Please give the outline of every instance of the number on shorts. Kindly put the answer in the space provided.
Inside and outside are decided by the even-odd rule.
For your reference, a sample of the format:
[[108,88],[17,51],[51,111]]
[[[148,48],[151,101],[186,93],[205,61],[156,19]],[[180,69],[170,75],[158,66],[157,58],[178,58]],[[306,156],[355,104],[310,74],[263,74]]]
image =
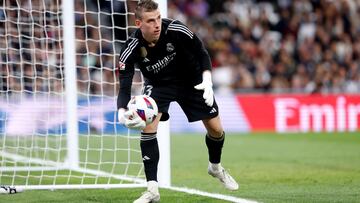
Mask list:
[[143,87],[143,88],[142,94],[144,95],[151,96],[152,91],[153,87],[152,85],[147,85]]

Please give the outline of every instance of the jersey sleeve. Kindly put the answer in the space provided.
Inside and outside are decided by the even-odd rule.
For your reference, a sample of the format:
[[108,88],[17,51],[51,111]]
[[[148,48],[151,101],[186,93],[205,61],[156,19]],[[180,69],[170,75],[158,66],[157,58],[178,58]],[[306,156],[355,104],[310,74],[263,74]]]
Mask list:
[[167,32],[173,36],[178,42],[180,44],[199,59],[199,63],[204,72],[204,70],[211,70],[211,60],[208,52],[204,46],[203,42],[198,38],[196,34],[191,31],[188,27],[179,21],[177,20],[173,20],[169,25],[167,29]]
[[131,91],[132,81],[134,74],[135,70],[134,65],[136,62],[136,50],[138,42],[138,39],[134,38],[130,38],[125,44],[122,48],[120,52],[120,56],[118,62],[117,67],[119,71],[119,86],[120,84],[117,100],[117,108],[126,108],[131,96]]

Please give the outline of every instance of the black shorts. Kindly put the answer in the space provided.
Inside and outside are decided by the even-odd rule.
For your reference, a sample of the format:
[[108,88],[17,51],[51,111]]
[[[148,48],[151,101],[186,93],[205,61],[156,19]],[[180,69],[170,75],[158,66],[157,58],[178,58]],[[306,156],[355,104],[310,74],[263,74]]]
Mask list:
[[168,110],[171,102],[176,101],[180,106],[184,112],[189,122],[199,121],[200,120],[213,118],[218,115],[218,107],[215,99],[212,107],[209,107],[205,102],[203,95],[204,90],[197,90],[192,86],[173,85],[159,86],[154,86],[150,84],[145,84],[143,90],[143,94],[150,96],[156,101],[159,110],[162,114],[161,121],[165,121],[169,119],[169,115]]

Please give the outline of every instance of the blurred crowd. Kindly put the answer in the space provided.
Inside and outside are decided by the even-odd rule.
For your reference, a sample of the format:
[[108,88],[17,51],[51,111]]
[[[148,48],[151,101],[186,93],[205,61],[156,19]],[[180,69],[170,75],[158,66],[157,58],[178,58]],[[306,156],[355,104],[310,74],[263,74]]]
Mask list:
[[[19,1],[3,0],[0,6],[0,94],[22,93],[60,95],[65,92],[64,46],[63,27],[69,26],[62,23],[62,12],[61,1],[56,0],[34,1]],[[114,63],[120,44],[124,41],[126,32],[126,23],[122,22],[122,27],[112,29],[118,25],[112,22],[125,14],[114,11],[108,6],[109,1],[76,0],[74,8],[75,12],[75,37],[77,84],[79,96],[112,96],[117,95],[117,77]],[[126,1],[115,1],[114,5],[119,9],[124,8]]]
[[[218,93],[241,92],[297,93],[360,93],[360,1],[353,0],[195,0],[168,0],[168,17],[183,21],[202,39],[212,58],[214,87]],[[36,1],[13,1],[5,0],[6,7],[0,7],[0,92],[16,91],[43,92],[62,92],[64,81],[62,50],[61,8],[58,1],[49,0],[45,5]],[[76,0],[75,7],[76,57],[79,93],[86,95],[107,95],[112,96],[117,94],[117,75],[114,66],[120,45],[131,31],[132,26],[125,28],[125,24],[132,24],[132,14],[124,15],[125,11],[133,11],[135,1],[120,1]],[[35,8],[40,12],[30,11]]]
[[360,89],[360,7],[360,1],[352,0],[279,0],[275,1],[233,0],[220,1],[212,0],[195,0],[191,1],[181,0],[169,1],[169,16],[186,22],[204,40],[213,60],[215,85],[218,91],[227,92],[236,90],[241,91],[250,91],[282,93],[287,92],[312,93],[357,93]]

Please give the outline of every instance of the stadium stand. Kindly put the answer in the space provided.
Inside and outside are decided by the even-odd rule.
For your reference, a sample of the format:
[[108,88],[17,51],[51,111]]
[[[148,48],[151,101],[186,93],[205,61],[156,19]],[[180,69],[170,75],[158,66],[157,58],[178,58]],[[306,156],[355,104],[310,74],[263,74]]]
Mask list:
[[[216,91],[220,93],[233,92],[306,93],[356,93],[360,91],[360,70],[359,66],[360,52],[360,2],[353,0],[286,0],[268,1],[244,0],[240,1],[232,0],[176,0],[168,2],[168,17],[183,21],[202,38],[212,57],[214,70],[214,83]],[[42,14],[32,14],[32,20],[38,20],[40,27],[17,29],[17,24],[29,20],[30,13],[10,9],[5,12],[4,7],[0,12],[0,88],[0,92],[15,91],[22,88],[30,92],[40,88],[44,91],[64,91],[58,84],[63,77],[59,75],[63,66],[58,50],[61,45],[60,40],[59,22],[55,21],[57,13],[45,13],[49,16],[54,15],[54,20],[46,22],[47,32],[41,30],[44,25]],[[124,9],[125,3],[116,1],[111,5],[107,0],[99,5],[94,1],[89,1],[85,4],[77,0],[75,7],[77,11],[88,11],[88,15],[76,15],[78,83],[81,92],[95,95],[100,91],[109,96],[114,95],[113,91],[106,92],[108,84],[115,84],[111,73],[114,69],[113,58],[118,47],[110,42],[114,37],[121,40],[125,38],[123,30],[115,30],[115,36],[108,30],[102,29],[99,33],[96,27],[100,25],[122,24],[124,20],[121,16],[95,14],[100,10],[107,12]],[[38,37],[45,40],[33,44],[27,43],[29,37]],[[31,46],[35,46],[37,53],[30,53]],[[36,82],[29,76],[38,75]],[[43,54],[44,49],[52,53]],[[22,68],[24,75],[18,75]],[[98,41],[100,33],[103,40]],[[86,20],[88,26],[82,26]],[[89,83],[89,78],[96,82]]]

